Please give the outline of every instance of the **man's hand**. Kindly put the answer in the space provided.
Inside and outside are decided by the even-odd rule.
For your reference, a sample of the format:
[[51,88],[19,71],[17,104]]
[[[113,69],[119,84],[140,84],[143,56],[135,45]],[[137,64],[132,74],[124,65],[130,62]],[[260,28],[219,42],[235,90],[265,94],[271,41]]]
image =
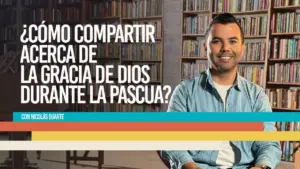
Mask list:
[[203,168],[199,168],[196,164],[195,162],[189,162],[187,163],[182,166],[182,169],[201,169]]

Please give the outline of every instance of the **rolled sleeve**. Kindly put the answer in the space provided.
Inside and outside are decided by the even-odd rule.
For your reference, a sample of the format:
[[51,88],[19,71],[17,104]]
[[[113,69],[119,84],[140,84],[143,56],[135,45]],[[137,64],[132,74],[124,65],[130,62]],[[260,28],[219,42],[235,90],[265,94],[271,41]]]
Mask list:
[[[171,97],[170,102],[168,106],[167,112],[187,112],[188,110],[186,104],[187,106],[187,94],[185,86],[182,83],[177,86],[176,87],[173,92]],[[182,151],[172,151],[162,150],[161,153],[162,158],[166,159],[169,163],[171,168],[174,169],[181,169],[183,165],[189,162],[194,162],[194,161],[191,155],[188,150]]]
[[[257,157],[255,163],[256,167],[257,166],[261,164],[265,164],[273,169],[280,163],[281,159],[282,152],[280,146],[280,142],[278,141],[255,141],[253,145],[253,149]],[[272,112],[272,109],[269,102],[268,96],[262,91],[260,91],[259,95],[258,95],[255,108],[255,112]],[[264,131],[267,132],[272,132],[277,130],[275,126],[275,122],[265,122],[264,125]]]
[[189,162],[194,162],[193,158],[192,157],[188,151],[163,151],[165,150],[161,151],[161,155],[163,158],[168,160],[172,169],[181,169],[183,165]]

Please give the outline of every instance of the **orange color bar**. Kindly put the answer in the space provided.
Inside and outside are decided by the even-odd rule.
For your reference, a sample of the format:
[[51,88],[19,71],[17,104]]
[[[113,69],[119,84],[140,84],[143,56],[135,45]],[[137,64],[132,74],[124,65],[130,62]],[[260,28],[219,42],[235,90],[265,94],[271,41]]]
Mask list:
[[65,122],[32,122],[0,122],[0,131],[263,131],[263,122],[100,122]]

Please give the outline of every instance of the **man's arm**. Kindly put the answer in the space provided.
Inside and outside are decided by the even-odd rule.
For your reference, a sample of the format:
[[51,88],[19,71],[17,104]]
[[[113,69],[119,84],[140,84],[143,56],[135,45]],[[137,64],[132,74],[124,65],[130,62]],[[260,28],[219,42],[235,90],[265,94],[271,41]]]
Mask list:
[[[182,150],[184,151],[172,151],[162,150],[161,152],[161,156],[169,161],[170,165],[177,169],[196,169],[198,168],[196,164],[193,160],[191,155],[190,155],[188,151]],[[174,90],[169,103],[167,112],[187,112],[187,92],[183,84],[179,84]]]
[[[272,168],[273,169],[280,163],[282,152],[281,150],[279,141],[255,141],[252,147],[256,155],[255,167],[256,166],[258,166],[262,164],[266,165]],[[257,98],[255,105],[255,112],[272,112],[268,97],[264,92],[265,91],[260,91]],[[275,122],[274,123],[270,122],[265,122],[264,125],[264,130],[265,132],[272,131],[276,131]]]

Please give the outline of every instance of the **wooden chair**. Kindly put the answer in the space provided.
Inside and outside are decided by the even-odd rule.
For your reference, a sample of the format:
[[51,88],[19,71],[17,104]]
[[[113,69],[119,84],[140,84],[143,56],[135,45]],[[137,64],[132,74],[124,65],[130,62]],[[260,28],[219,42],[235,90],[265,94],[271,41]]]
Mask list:
[[168,161],[168,160],[165,159],[161,156],[160,151],[156,150],[158,151],[156,151],[160,159],[168,169],[170,169],[170,165]]
[[70,168],[71,166],[71,161],[74,161],[74,164],[77,164],[77,161],[97,161],[98,163],[98,169],[102,169],[102,167],[104,163],[104,151],[98,151],[98,156],[96,157],[88,157],[89,151],[85,151],[84,155],[82,156],[77,156],[77,151],[73,151],[73,155],[71,155],[71,151],[67,151],[66,154],[66,169],[72,169]]

